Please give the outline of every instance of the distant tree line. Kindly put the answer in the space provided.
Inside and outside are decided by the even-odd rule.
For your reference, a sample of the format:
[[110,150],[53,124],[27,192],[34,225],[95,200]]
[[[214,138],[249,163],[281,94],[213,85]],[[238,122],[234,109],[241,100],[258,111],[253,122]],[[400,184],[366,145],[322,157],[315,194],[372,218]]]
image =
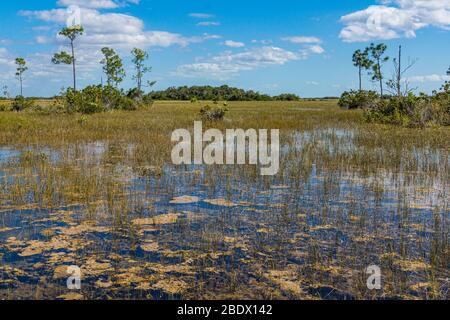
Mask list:
[[171,87],[165,90],[159,91],[153,91],[148,94],[148,97],[153,100],[180,100],[184,101],[195,100],[224,101],[297,101],[301,98],[294,94],[283,94],[275,96],[264,94],[251,90],[245,90],[224,85],[219,87],[207,86],[191,86]]

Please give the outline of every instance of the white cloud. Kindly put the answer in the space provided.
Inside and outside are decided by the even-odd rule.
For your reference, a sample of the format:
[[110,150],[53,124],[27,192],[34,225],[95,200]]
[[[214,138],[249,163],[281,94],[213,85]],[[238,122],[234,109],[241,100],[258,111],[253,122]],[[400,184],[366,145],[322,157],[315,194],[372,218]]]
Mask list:
[[281,40],[286,41],[297,44],[317,44],[321,43],[321,39],[317,38],[318,37],[299,36],[292,36],[288,37],[281,38],[283,39]]
[[36,40],[36,43],[41,44],[46,44],[51,42],[52,40],[45,36],[37,36],[35,40]]
[[[14,80],[15,67],[15,62],[14,58],[6,48],[0,47],[0,79],[2,82],[0,85],[2,86],[6,84],[11,84],[11,81]],[[7,83],[2,83],[5,81]]]
[[69,6],[74,5],[85,8],[106,9],[112,9],[117,8],[122,6],[128,2],[130,3],[137,4],[141,1],[139,0],[132,0],[117,2],[119,1],[107,0],[60,0],[56,3],[60,6],[68,7]]
[[177,68],[176,74],[180,76],[193,77],[200,77],[226,79],[237,74],[241,71],[247,71],[259,68],[277,65],[283,65],[291,61],[297,60],[301,58],[296,53],[276,47],[262,47],[260,48],[256,48],[239,53],[225,52],[205,62],[182,65]]
[[416,31],[429,26],[433,26],[448,30],[450,29],[450,0],[383,0],[380,5],[373,5],[363,10],[351,13],[341,18],[341,22],[346,25],[340,34],[340,38],[346,42],[362,42],[379,39],[385,40],[403,37],[411,38],[416,36]]
[[411,82],[425,83],[428,82],[441,82],[450,81],[450,76],[446,75],[432,74],[430,75],[425,75],[408,77],[407,80]]
[[308,57],[312,54],[320,54],[318,55],[325,53],[325,49],[321,46],[322,41],[321,39],[317,37],[307,36],[293,36],[289,37],[285,37],[281,39],[284,41],[287,41],[295,44],[299,44],[302,45],[302,49],[300,50],[300,54],[303,59],[309,58]]
[[245,47],[245,44],[241,42],[237,42],[232,40],[228,40],[224,42],[224,45],[230,47],[234,48],[238,48]]
[[14,66],[14,60],[10,55],[7,49],[5,48],[0,47],[0,65],[5,66],[11,67]]
[[308,49],[311,53],[318,54],[322,54],[326,51],[319,45],[310,45],[312,46],[307,46],[307,51]]
[[209,19],[214,17],[214,15],[205,13],[190,13],[189,16],[193,18],[204,19]]
[[[182,36],[182,35],[165,31],[147,31],[142,20],[136,17],[129,15],[117,13],[102,13],[94,9],[83,8],[81,12],[82,23],[85,29],[85,34],[79,38],[80,45],[105,46],[112,46],[126,48],[130,48],[134,46],[149,47],[155,46],[166,47],[173,45],[187,46],[192,40]],[[65,9],[52,9],[54,10],[32,11],[20,11],[21,15],[30,17],[50,23],[61,24],[65,24],[68,14]],[[193,41],[197,43],[200,38],[196,37]]]
[[274,42],[273,41],[269,39],[257,40],[255,39],[250,42],[256,44],[259,43],[260,43],[266,46],[269,45],[270,45]]
[[219,26],[221,25],[220,22],[212,21],[205,21],[197,23],[197,26],[207,26],[205,27],[212,26]]

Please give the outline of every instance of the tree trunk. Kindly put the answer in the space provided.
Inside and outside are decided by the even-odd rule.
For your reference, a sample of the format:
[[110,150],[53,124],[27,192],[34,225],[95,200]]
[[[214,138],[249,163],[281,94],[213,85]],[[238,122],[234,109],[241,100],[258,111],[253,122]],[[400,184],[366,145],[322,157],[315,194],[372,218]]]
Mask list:
[[22,76],[20,73],[19,77],[20,83],[20,95],[23,96],[23,83]]
[[140,69],[138,72],[138,88],[139,96],[141,95],[142,81],[142,77]]
[[377,66],[380,86],[380,94],[382,98],[383,96],[383,78],[381,70],[381,64],[380,59],[377,59]]
[[400,99],[401,95],[401,77],[402,73],[401,64],[401,57],[402,51],[401,53],[402,48],[403,47],[399,46],[398,67],[397,78],[397,94]]
[[381,76],[380,78],[380,86],[381,98],[383,98],[383,80]]
[[71,42],[72,58],[73,74],[73,81],[74,91],[76,91],[76,71],[75,60],[74,45],[72,40]]
[[361,93],[362,89],[362,69],[363,68],[359,67],[359,90]]

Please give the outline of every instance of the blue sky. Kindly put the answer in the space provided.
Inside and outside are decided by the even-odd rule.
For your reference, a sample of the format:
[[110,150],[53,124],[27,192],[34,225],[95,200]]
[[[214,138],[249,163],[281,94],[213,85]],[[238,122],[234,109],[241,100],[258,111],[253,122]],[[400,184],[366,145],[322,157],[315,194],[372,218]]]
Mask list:
[[[351,57],[355,49],[363,48],[373,42],[385,42],[389,47],[388,55],[393,56],[399,44],[403,45],[405,58],[417,59],[415,66],[406,75],[412,86],[426,92],[436,89],[448,78],[444,73],[450,65],[448,54],[450,50],[450,0],[326,0],[321,1],[287,0],[194,0],[119,0],[18,0],[2,2],[0,14],[0,86],[7,85],[12,96],[18,93],[18,83],[14,76],[14,57],[25,57],[29,67],[25,79],[25,94],[31,96],[50,96],[71,85],[71,67],[51,65],[52,53],[67,49],[67,43],[57,36],[57,31],[66,24],[69,6],[78,6],[86,34],[77,41],[78,77],[81,86],[100,82],[102,77],[99,50],[104,46],[114,47],[123,57],[128,76],[122,85],[125,89],[133,86],[129,52],[134,46],[148,50],[153,71],[147,79],[157,81],[156,89],[182,85],[226,84],[271,94],[294,92],[304,97],[335,96],[350,88],[357,88],[357,70],[352,66]],[[392,63],[388,62],[384,67],[387,78],[391,75]],[[366,88],[378,88],[365,76],[364,83]]]

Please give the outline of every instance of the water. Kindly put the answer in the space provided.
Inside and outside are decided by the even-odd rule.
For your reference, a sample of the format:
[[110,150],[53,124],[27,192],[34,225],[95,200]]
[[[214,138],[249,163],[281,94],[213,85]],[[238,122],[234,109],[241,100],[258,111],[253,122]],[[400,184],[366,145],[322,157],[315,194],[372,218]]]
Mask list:
[[122,145],[105,141],[70,146],[57,150],[7,147],[0,149],[0,178],[2,182],[0,197],[0,298],[67,298],[65,267],[72,265],[79,266],[83,273],[82,290],[69,297],[94,299],[123,298],[143,299],[220,298],[311,298],[342,299],[374,297],[364,283],[365,267],[378,264],[384,273],[385,288],[378,296],[401,298],[426,297],[447,298],[449,269],[448,250],[448,175],[439,169],[449,164],[446,151],[417,149],[405,154],[399,168],[386,166],[368,170],[364,167],[364,156],[371,157],[384,150],[367,150],[355,140],[356,132],[340,130],[317,130],[288,134],[282,155],[282,172],[275,178],[260,177],[258,168],[246,166],[197,166],[175,167],[167,164],[162,167],[138,165],[135,160],[136,145]]

